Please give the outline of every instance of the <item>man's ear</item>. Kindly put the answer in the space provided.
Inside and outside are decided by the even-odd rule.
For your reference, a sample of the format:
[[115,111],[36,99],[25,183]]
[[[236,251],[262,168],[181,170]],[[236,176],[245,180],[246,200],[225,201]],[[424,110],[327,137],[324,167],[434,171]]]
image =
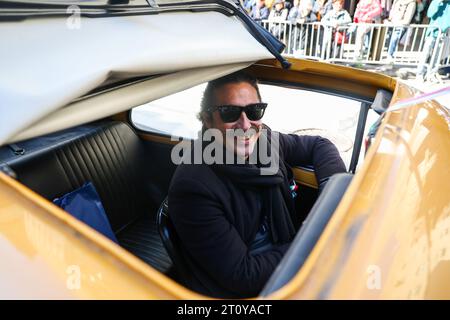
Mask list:
[[203,115],[204,124],[207,129],[213,128],[213,123],[212,114],[208,112],[205,112]]

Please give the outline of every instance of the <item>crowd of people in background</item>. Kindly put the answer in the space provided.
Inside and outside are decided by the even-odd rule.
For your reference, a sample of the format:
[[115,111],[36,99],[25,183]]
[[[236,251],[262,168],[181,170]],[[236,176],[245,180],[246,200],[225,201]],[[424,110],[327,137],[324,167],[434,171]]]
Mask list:
[[[254,20],[271,20],[286,21],[302,23],[311,22],[323,21],[327,13],[333,11],[333,0],[241,0],[244,8]],[[433,0],[364,0],[360,0],[352,14],[352,21],[356,23],[360,22],[371,23],[392,23],[405,25],[412,24],[427,24],[430,20],[426,13],[428,8]],[[342,11],[349,13],[348,11],[350,4],[350,0],[341,0]],[[434,0],[437,4],[439,2],[444,3],[449,0]]]
[[[243,6],[254,20],[260,20],[273,19],[277,20],[303,23],[310,22],[322,21],[326,14],[333,10],[333,0],[242,0]],[[411,23],[418,24],[427,24],[429,20],[426,14],[427,9],[431,3],[431,0],[360,0],[357,5],[352,18],[352,22],[381,23],[384,21],[407,25]],[[350,2],[347,0],[342,0],[342,10],[348,13]],[[438,0],[444,3],[445,0]]]
[[[439,30],[445,33],[450,26],[450,0],[359,0],[355,8],[350,8],[353,0],[241,0],[243,7],[255,21],[267,20],[271,22],[289,22],[298,29],[298,25],[311,22],[319,22],[326,28],[334,28],[333,32],[326,32],[320,36],[323,48],[327,48],[327,44],[332,42],[334,46],[339,47],[350,33],[355,35],[355,52],[359,53],[360,58],[368,48],[370,24],[379,23],[392,28],[387,28],[388,53],[387,64],[393,60],[395,51],[400,41],[405,34],[410,24],[429,24],[430,28],[426,32],[426,40],[423,46],[423,54],[417,70],[417,75],[422,78],[426,71],[425,65],[430,58],[431,52],[435,44]],[[272,23],[270,27],[270,32],[279,38],[286,36],[290,37],[291,43],[294,43],[292,37],[298,37],[297,33],[284,34],[282,24]],[[353,23],[346,32],[339,32],[336,28]],[[305,46],[305,39],[296,39],[301,46]],[[305,37],[307,33],[302,33],[301,37]],[[348,10],[353,11],[351,15]],[[335,55],[337,51],[331,54]]]

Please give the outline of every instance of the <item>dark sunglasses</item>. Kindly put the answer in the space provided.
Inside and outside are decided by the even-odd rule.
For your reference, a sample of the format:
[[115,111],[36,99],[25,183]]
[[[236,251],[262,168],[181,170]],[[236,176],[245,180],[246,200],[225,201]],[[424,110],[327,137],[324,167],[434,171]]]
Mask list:
[[261,119],[264,115],[265,110],[268,104],[266,103],[254,103],[244,106],[228,105],[216,106],[207,108],[207,111],[211,112],[218,111],[221,118],[223,122],[228,123],[234,122],[238,120],[244,110],[247,117],[250,121],[257,121]]

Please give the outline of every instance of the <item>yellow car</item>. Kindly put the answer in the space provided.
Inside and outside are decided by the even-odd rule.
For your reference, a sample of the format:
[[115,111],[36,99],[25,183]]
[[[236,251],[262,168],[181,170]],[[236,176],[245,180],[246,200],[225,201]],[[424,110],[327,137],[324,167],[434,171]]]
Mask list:
[[[392,108],[400,101],[419,95],[417,91],[387,76],[331,64],[295,59],[284,60],[279,53],[283,46],[251,21],[241,8],[232,1],[157,1],[152,5],[136,0],[128,4],[116,5],[101,1],[76,4],[11,1],[0,4],[0,31],[3,49],[0,54],[0,299],[208,299],[184,286],[176,255],[178,243],[172,232],[163,204],[175,166],[170,158],[172,148],[179,141],[173,137],[193,138],[198,127],[199,94],[207,81],[244,68],[261,82],[261,93],[269,102],[266,121],[274,130],[304,134],[322,134],[334,141],[347,165],[348,173],[335,178],[318,198],[314,168],[295,168],[295,176],[299,186],[298,209],[305,221],[290,248],[257,299],[450,299],[450,119],[448,109],[432,100]],[[54,204],[54,200],[80,187],[91,181],[98,191],[117,244]]]

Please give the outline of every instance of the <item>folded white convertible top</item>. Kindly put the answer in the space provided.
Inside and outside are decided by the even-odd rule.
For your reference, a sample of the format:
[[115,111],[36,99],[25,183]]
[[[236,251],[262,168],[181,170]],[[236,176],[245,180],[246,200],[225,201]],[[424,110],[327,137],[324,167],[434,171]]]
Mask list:
[[[0,145],[68,127],[83,122],[92,121],[128,109],[131,103],[143,103],[197,84],[221,74],[226,74],[260,59],[273,57],[268,50],[256,41],[237,18],[216,12],[177,12],[151,15],[98,18],[75,17],[33,18],[20,21],[0,22],[0,33],[2,41],[0,55]],[[169,81],[156,92],[138,92],[140,98],[135,101],[130,97],[124,97],[121,105],[115,105],[115,109],[106,108],[105,103],[85,105],[83,112],[76,116],[76,103],[66,110],[65,120],[58,120],[58,110],[68,105],[75,99],[84,95],[111,78],[129,78],[141,75],[158,75],[178,72],[187,76],[186,81],[179,77],[176,85],[171,86]],[[47,125],[44,120],[50,115],[52,123]],[[67,118],[68,109],[74,116]],[[132,89],[129,94],[137,94]]]

